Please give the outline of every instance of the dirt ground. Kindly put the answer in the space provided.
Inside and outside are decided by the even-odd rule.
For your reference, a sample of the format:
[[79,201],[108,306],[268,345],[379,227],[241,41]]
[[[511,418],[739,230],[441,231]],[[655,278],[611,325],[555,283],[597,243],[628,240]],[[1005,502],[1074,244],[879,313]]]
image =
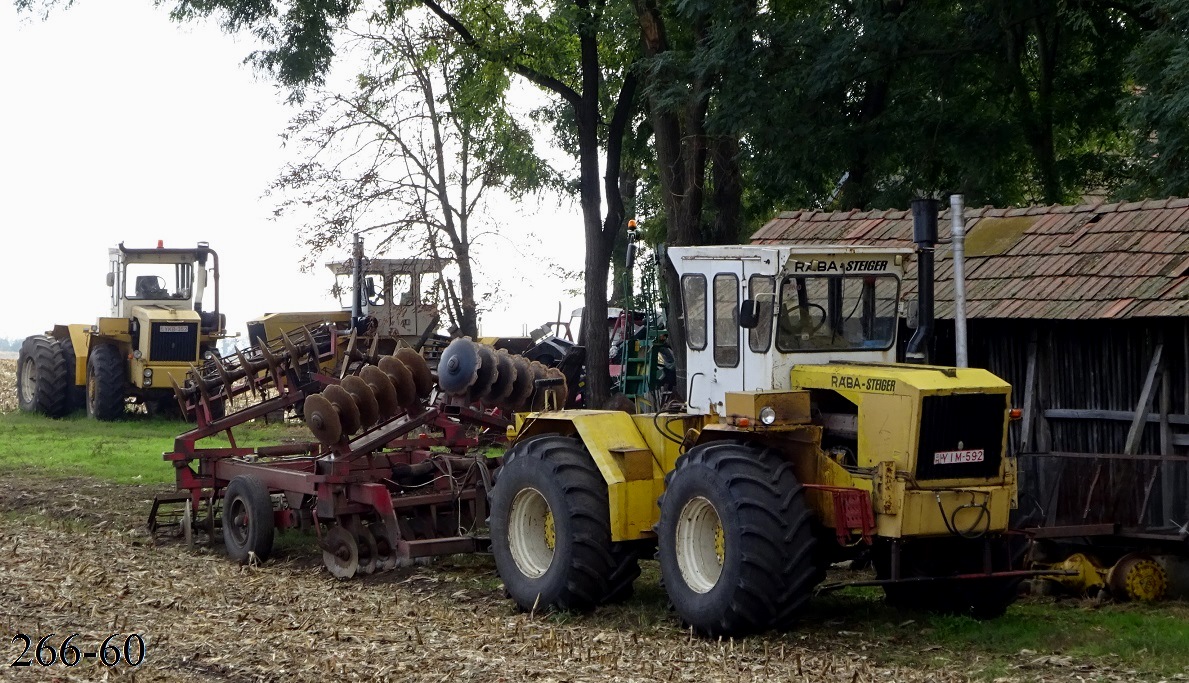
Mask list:
[[[148,655],[138,668],[122,664],[109,669],[89,659],[74,667],[0,668],[0,678],[25,681],[64,680],[242,681],[388,680],[397,681],[483,680],[488,681],[945,681],[965,679],[961,672],[894,670],[873,665],[862,641],[831,648],[801,645],[797,636],[781,635],[722,643],[693,639],[676,624],[630,626],[630,606],[622,614],[566,617],[520,614],[504,599],[488,556],[449,558],[435,563],[342,582],[328,576],[308,541],[281,548],[281,560],[257,567],[233,565],[219,549],[187,548],[179,539],[153,539],[142,526],[156,488],[108,484],[85,479],[34,479],[0,480],[0,618],[6,637],[22,632],[37,640],[52,633],[56,644],[73,632],[82,652],[95,649],[113,633],[142,635]],[[5,649],[9,664],[22,653],[19,641]]]

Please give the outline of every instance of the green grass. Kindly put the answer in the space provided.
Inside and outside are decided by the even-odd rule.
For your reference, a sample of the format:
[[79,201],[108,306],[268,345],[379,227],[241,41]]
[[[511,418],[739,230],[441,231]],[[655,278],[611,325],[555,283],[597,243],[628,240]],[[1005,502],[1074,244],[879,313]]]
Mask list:
[[1189,674],[1189,605],[1179,600],[1150,605],[1125,603],[1097,605],[1087,600],[1025,597],[1000,618],[984,622],[967,617],[897,611],[884,604],[879,589],[850,589],[814,600],[808,612],[807,625],[826,626],[876,643],[887,662],[922,667],[945,659],[955,665],[971,667],[978,678],[991,679],[1007,675],[1031,678],[1046,668],[1019,668],[1045,656],[1069,657],[1072,667],[1083,665],[1158,677]]
[[[14,413],[0,416],[0,475],[15,473],[35,474],[56,477],[87,476],[118,483],[170,483],[175,480],[173,467],[163,459],[163,453],[173,449],[174,439],[193,425],[133,414],[121,422],[98,422],[81,413],[56,421],[37,415]],[[253,424],[235,429],[239,446],[278,443],[287,438],[310,438],[307,431],[303,437],[298,428],[282,425]],[[200,441],[199,446],[215,447],[229,445],[222,434]]]

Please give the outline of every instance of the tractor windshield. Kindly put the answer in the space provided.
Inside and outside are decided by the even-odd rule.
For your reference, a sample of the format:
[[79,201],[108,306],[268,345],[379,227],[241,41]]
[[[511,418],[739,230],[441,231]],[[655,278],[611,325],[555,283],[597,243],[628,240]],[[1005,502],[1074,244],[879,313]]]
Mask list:
[[125,298],[133,300],[189,300],[194,283],[193,264],[189,263],[126,263],[125,268]]
[[788,276],[780,284],[780,306],[777,318],[776,348],[783,352],[838,351],[855,350],[886,350],[894,344],[897,318],[898,279],[890,275],[865,275],[861,276]]

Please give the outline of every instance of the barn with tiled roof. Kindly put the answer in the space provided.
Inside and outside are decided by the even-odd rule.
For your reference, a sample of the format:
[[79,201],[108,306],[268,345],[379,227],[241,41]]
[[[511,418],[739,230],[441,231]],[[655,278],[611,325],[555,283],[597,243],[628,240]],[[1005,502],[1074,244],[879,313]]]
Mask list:
[[[964,213],[967,234],[965,263],[970,365],[987,367],[1013,384],[1013,402],[1025,411],[1024,424],[1015,429],[1026,495],[1020,510],[1065,531],[1118,537],[1151,535],[1183,544],[1187,535],[1177,525],[1189,517],[1189,199],[1166,199],[1131,203],[1096,203],[1073,206],[967,209]],[[757,244],[835,244],[913,247],[913,216],[908,210],[859,212],[790,211],[773,218],[752,236]],[[953,363],[954,284],[949,211],[940,213],[935,276],[937,329],[936,362]],[[915,297],[915,265],[910,266],[901,297]]]

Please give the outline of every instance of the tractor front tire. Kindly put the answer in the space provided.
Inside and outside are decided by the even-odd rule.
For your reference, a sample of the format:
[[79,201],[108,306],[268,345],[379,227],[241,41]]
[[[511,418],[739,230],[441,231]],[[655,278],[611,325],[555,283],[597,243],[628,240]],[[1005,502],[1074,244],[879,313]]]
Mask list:
[[263,562],[268,559],[273,548],[275,529],[275,523],[271,497],[268,490],[260,480],[253,476],[239,475],[230,481],[224,493],[222,519],[224,545],[230,558],[238,563],[247,563],[254,557],[257,562]]
[[103,421],[113,421],[121,418],[125,413],[125,393],[128,374],[125,361],[116,346],[109,344],[101,344],[92,349],[87,364],[86,398],[88,414],[93,418]]
[[19,353],[17,372],[18,405],[21,410],[27,412],[38,412],[52,418],[62,417],[69,412],[68,371],[58,341],[42,334],[25,338]]
[[661,498],[658,537],[660,566],[665,588],[678,615],[698,632],[709,637],[738,635],[792,626],[821,576],[814,557],[813,518],[792,468],[775,450],[727,442],[701,444],[679,458],[673,471],[667,476],[665,491]]
[[[544,434],[516,444],[505,458],[492,491],[489,523],[493,553],[499,574],[510,597],[522,611],[589,610],[608,599],[620,597],[627,589],[629,573],[618,572],[609,525],[609,506],[606,484],[590,455],[576,439]],[[618,576],[615,586],[610,580],[614,573]]]

